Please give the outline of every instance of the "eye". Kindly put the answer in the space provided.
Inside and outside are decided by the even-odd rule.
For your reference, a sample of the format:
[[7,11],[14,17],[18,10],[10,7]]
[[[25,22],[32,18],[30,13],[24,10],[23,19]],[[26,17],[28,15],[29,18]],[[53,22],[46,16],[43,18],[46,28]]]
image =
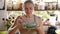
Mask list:
[[28,8],[25,8],[26,11]]
[[30,8],[30,10],[33,10],[33,8]]

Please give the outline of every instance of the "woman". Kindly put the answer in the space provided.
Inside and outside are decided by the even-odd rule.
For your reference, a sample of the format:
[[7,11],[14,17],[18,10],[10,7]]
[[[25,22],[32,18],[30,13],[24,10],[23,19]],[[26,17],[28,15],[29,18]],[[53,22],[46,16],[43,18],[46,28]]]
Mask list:
[[[41,18],[37,16],[32,13],[34,8],[34,5],[32,1],[27,1],[24,3],[25,13],[23,16],[18,16],[15,21],[14,25],[10,28],[12,28],[12,30],[10,30],[8,34],[14,34],[17,29],[19,29],[20,33],[23,34],[44,34],[43,27],[42,29],[43,24],[42,23],[42,19]],[[36,24],[34,28],[30,29],[28,29],[24,27],[25,25],[25,24],[29,23],[31,25],[32,24]],[[38,25],[37,26],[37,24],[38,24]]]

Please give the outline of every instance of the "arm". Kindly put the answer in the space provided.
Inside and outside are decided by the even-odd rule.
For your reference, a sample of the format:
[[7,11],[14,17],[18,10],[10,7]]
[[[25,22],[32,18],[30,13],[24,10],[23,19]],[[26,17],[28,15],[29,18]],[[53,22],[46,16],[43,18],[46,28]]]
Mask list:
[[8,34],[14,34],[17,29],[19,29],[19,27],[17,27],[21,24],[18,22],[18,19],[21,17],[17,17],[17,19],[16,19],[14,24],[11,28],[13,29],[11,30],[9,30]]
[[40,20],[39,24],[40,26],[36,28],[37,33],[40,34],[45,34],[44,30],[43,29],[43,25],[41,17]]

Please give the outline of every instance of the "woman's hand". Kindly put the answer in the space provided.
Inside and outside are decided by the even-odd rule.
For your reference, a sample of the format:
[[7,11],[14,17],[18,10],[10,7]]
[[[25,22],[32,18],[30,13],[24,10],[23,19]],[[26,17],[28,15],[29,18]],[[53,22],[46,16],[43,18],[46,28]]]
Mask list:
[[17,28],[22,29],[22,21],[23,23],[22,17],[19,17],[17,20]]
[[36,26],[34,30],[36,30],[36,31],[40,29],[40,26]]
[[45,34],[44,30],[43,29],[43,25],[42,20],[41,18],[39,23],[38,21],[39,26],[38,26],[34,29],[36,30],[38,34]]
[[22,19],[21,21],[20,16],[18,16],[15,21],[11,28],[13,29],[11,30],[9,30],[8,34],[14,34],[17,29],[21,29],[21,25]]

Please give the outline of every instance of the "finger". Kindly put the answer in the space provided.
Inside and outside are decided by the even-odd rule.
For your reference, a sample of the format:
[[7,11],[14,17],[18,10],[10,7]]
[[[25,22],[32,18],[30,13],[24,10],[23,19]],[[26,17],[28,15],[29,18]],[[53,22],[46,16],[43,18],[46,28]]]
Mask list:
[[22,19],[18,19],[19,24],[21,22],[23,22]]

